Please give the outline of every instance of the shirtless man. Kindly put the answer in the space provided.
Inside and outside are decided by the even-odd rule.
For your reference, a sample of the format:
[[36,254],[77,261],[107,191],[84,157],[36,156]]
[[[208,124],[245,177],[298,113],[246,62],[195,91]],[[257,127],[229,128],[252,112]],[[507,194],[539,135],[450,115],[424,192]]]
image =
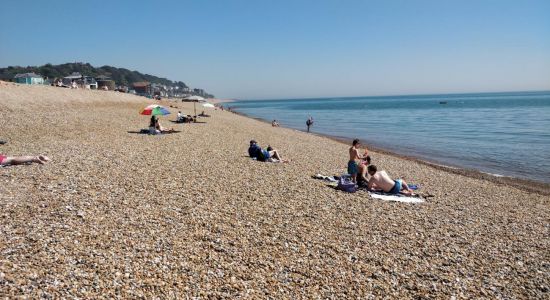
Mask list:
[[358,139],[354,139],[352,143],[352,145],[349,149],[349,153],[350,157],[348,163],[348,174],[350,174],[352,178],[352,181],[356,183],[357,181],[357,175],[359,171],[358,168],[358,164],[355,160],[360,160],[364,158],[363,156],[359,154],[359,150],[358,148],[360,144],[359,140]]
[[370,176],[368,187],[369,190],[381,190],[387,193],[393,194],[397,194],[401,193],[405,195],[413,195],[412,190],[408,186],[406,182],[401,179],[394,180],[393,181],[385,171],[377,171],[377,167],[374,165],[368,165],[368,172]]

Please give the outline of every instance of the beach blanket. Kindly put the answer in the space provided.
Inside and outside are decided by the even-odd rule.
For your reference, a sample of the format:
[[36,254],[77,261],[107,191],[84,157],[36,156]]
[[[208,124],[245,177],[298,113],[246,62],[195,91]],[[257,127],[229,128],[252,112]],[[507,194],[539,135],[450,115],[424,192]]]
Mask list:
[[[149,129],[142,129],[139,131],[127,131],[128,133],[139,134],[150,134],[149,131]],[[162,135],[175,133],[179,133],[182,131],[174,130],[176,131],[166,132],[164,132],[156,135]]]
[[426,201],[422,198],[418,196],[415,197],[407,196],[400,194],[399,195],[383,193],[373,192],[368,192],[369,194],[372,198],[387,201],[394,201],[408,203],[422,203]]

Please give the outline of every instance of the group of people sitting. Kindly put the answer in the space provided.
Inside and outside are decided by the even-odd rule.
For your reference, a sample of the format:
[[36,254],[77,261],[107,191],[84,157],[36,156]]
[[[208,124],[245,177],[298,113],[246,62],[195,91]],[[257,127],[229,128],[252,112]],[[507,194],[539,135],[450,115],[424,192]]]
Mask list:
[[190,115],[185,115],[180,111],[178,111],[176,121],[178,123],[189,123],[194,121],[195,119]]
[[[392,194],[396,194],[413,195],[413,191],[405,181],[401,179],[394,180],[383,170],[378,170],[376,166],[371,164],[371,158],[368,154],[366,147],[363,154],[360,153],[360,141],[354,138],[352,145],[349,149],[349,158],[347,170],[350,175],[353,182],[367,187],[368,190],[382,192]],[[263,150],[255,140],[251,140],[248,150],[249,156],[256,160],[264,162],[290,162],[282,158],[281,154],[270,146]]]
[[391,194],[397,194],[412,195],[413,192],[405,181],[401,179],[393,180],[384,170],[378,171],[377,167],[371,164],[371,158],[368,154],[368,150],[365,148],[364,154],[360,154],[359,147],[361,142],[357,139],[354,139],[349,150],[348,172],[351,176],[353,182],[357,183],[366,184],[368,189],[372,191],[379,191]]
[[170,133],[174,132],[174,130],[173,128],[169,129],[166,128],[161,125],[158,117],[154,115],[152,115],[150,120],[149,129],[149,134],[153,134]]
[[[196,122],[196,116],[194,117],[191,115],[186,115],[184,114],[180,111],[178,111],[176,119],[177,124],[178,123],[187,123]],[[199,114],[197,115],[200,117],[212,117],[203,111]]]
[[248,149],[248,153],[250,157],[258,161],[267,162],[280,162],[287,163],[291,161],[289,160],[283,159],[280,153],[268,145],[267,149],[262,149],[255,140],[251,140],[250,145]]

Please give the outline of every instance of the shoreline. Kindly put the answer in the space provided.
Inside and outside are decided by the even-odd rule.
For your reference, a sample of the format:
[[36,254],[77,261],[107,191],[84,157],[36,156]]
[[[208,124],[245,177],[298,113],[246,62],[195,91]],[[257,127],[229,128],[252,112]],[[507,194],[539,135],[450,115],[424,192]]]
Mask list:
[[[451,166],[425,160],[421,158],[397,153],[393,151],[370,145],[364,144],[371,151],[415,162],[441,170],[450,173],[460,175],[471,178],[484,180],[501,185],[511,186],[527,192],[535,193],[546,196],[550,195],[550,183],[546,183],[538,181],[488,173],[473,169],[470,169],[458,166]],[[343,144],[348,145],[353,138],[337,136],[315,132],[310,132],[310,134],[329,139]],[[258,117],[254,117],[234,110],[233,113],[271,125],[270,121]],[[283,126],[279,126],[281,127],[302,132],[306,132],[307,131]]]

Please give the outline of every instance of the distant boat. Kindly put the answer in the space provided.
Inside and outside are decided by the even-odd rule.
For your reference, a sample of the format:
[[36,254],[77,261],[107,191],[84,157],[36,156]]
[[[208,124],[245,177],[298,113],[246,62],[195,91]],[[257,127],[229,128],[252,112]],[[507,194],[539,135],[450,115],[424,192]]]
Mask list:
[[439,104],[447,104],[447,101],[440,101]]

